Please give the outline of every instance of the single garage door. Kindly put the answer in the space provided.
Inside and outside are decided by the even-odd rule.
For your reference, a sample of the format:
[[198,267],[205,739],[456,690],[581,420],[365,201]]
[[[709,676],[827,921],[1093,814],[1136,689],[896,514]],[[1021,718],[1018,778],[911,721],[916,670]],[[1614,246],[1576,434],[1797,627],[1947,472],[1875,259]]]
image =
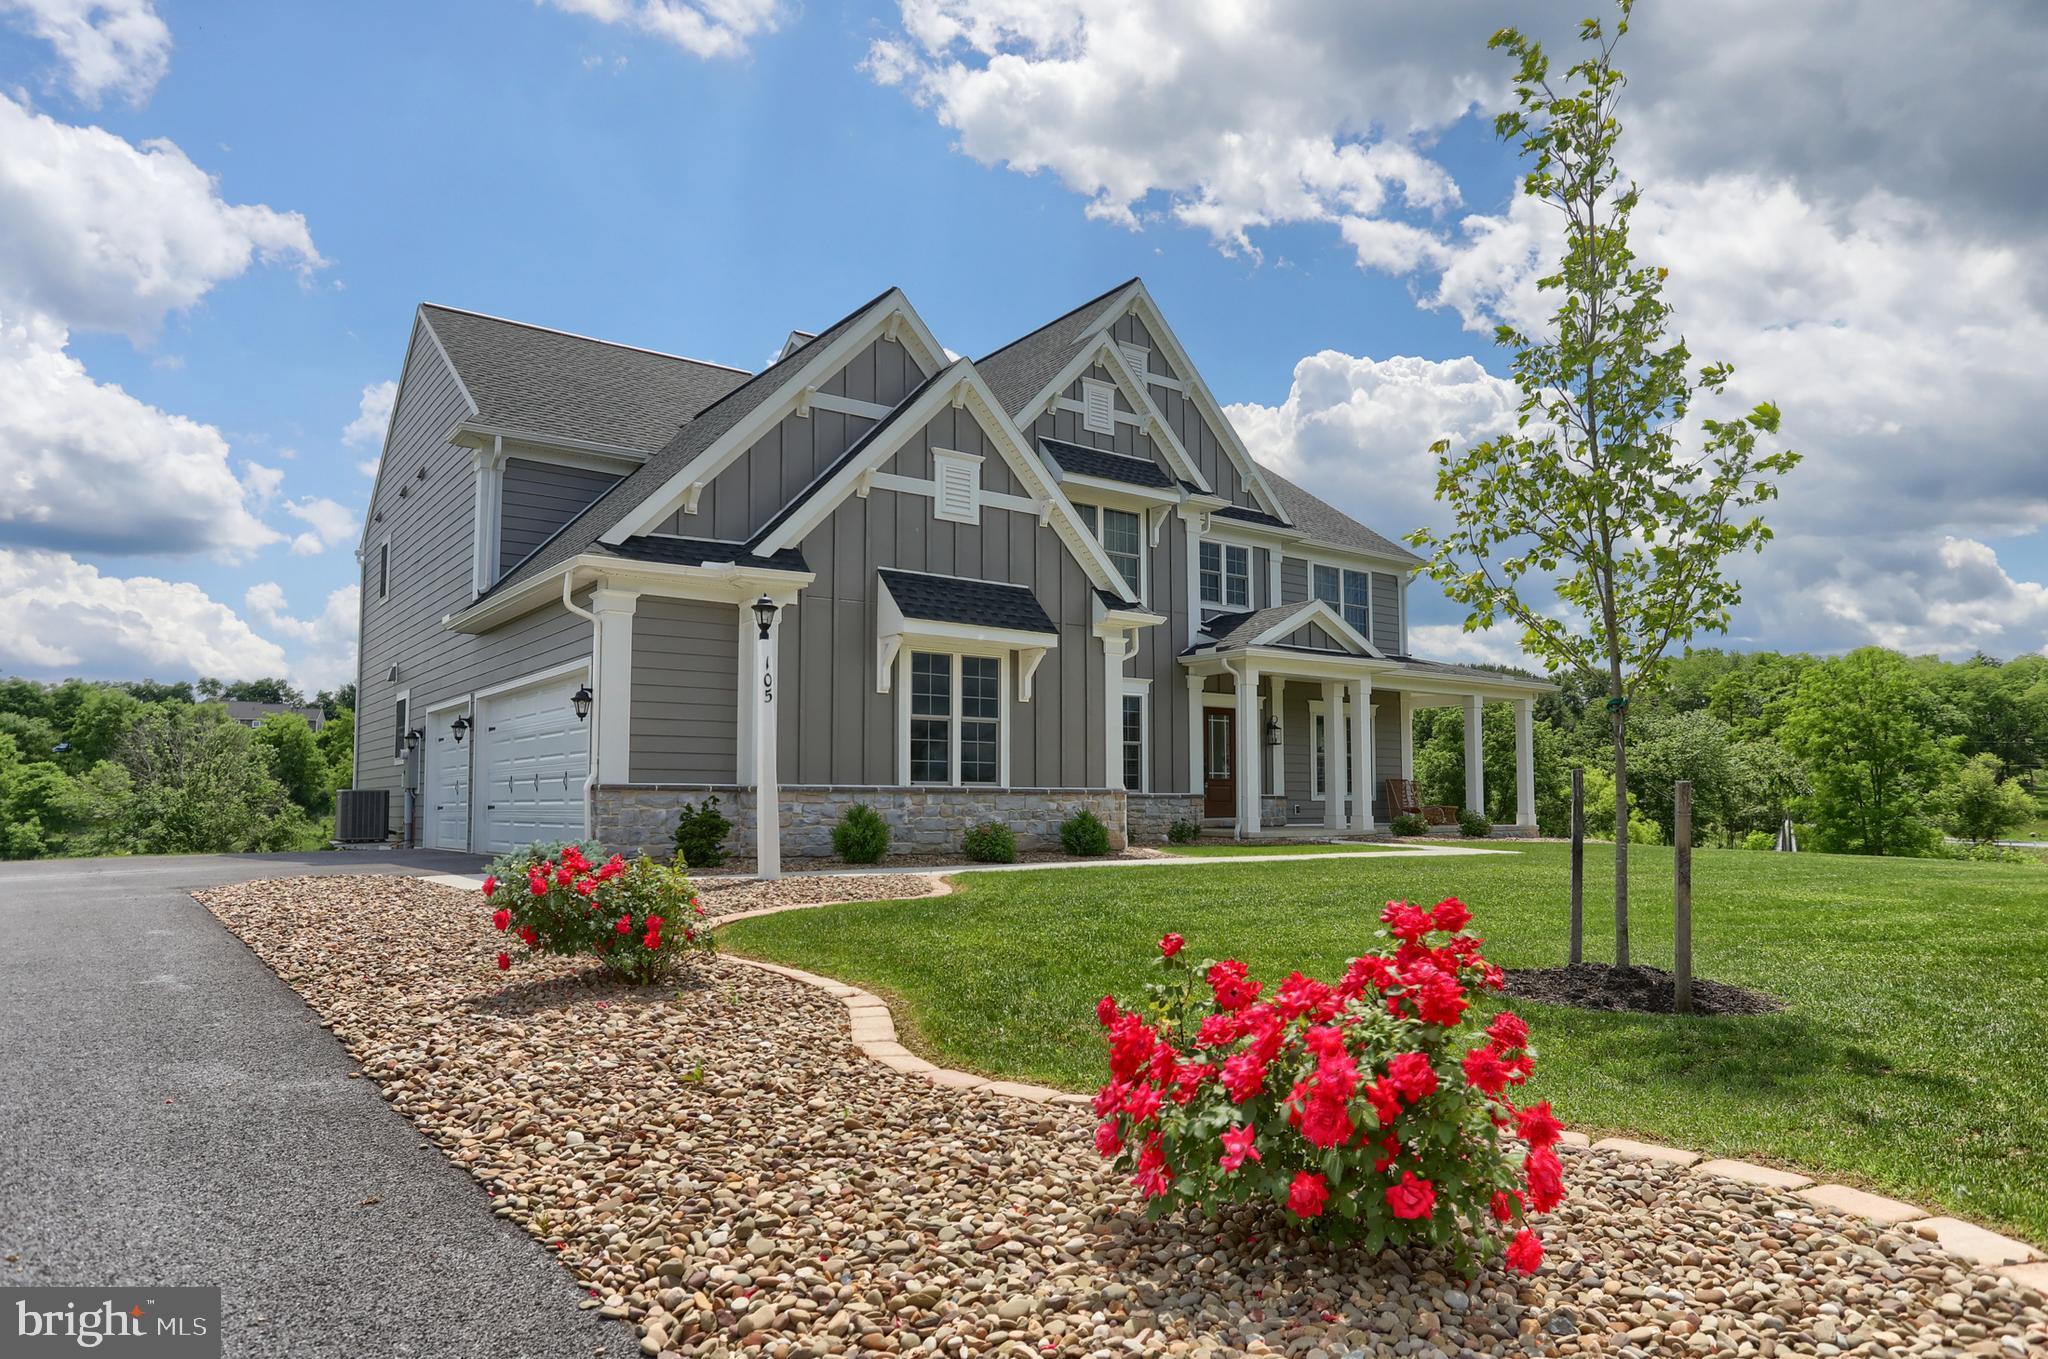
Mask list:
[[453,707],[429,714],[426,720],[424,757],[426,766],[423,783],[427,805],[422,819],[429,847],[460,851],[468,850],[470,815],[469,790],[469,763],[472,753],[464,742],[457,740],[452,724],[465,713],[461,707]]
[[571,697],[584,680],[580,672],[484,699],[478,796],[483,800],[484,849],[498,854],[534,843],[577,838],[584,834],[583,786],[588,766],[588,728],[575,714]]

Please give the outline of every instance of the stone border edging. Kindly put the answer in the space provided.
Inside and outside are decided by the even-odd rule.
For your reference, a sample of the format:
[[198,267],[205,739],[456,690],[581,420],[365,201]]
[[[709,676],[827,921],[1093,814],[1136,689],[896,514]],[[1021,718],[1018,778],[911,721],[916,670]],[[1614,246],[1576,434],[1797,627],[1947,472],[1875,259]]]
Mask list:
[[[1565,1131],[1561,1140],[1570,1146],[1608,1151],[1627,1159],[1648,1160],[1690,1172],[1792,1193],[1816,1207],[1884,1226],[1910,1225],[1916,1234],[1940,1245],[1951,1257],[2048,1295],[2048,1257],[2029,1245],[1952,1216],[1937,1215],[1914,1204],[1768,1166],[1732,1159],[1706,1159],[1698,1152],[1620,1137],[1592,1141],[1585,1132]],[[921,1076],[942,1088],[977,1091],[1044,1104],[1089,1106],[1089,1097],[1045,1087],[996,1079],[938,1066],[915,1055],[898,1042],[891,1012],[878,996],[843,982],[779,964],[724,954],[727,960],[813,986],[841,999],[848,1009],[852,1044],[864,1055],[900,1073]],[[866,901],[859,899],[790,903],[760,907],[714,918],[711,929],[739,920]],[[940,870],[927,872],[936,889],[918,900],[952,895],[955,886]],[[473,889],[482,881],[454,875],[424,875],[429,882]]]

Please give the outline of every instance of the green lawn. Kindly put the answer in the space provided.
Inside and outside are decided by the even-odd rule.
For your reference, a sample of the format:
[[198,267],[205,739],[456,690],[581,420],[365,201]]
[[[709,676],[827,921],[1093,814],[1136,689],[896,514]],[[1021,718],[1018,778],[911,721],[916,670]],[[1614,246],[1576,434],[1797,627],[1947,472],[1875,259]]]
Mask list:
[[1163,844],[1155,847],[1170,855],[1200,858],[1221,858],[1266,855],[1309,855],[1339,853],[1364,853],[1387,852],[1400,846],[1366,843],[1273,843],[1198,842],[1190,844]]
[[[1694,861],[1696,973],[1767,990],[1789,1002],[1785,1013],[1751,1018],[1699,1019],[1601,1014],[1523,1003],[1541,1059],[1532,1097],[1548,1097],[1571,1124],[1827,1173],[2048,1241],[2048,868],[1705,850]],[[1101,994],[1136,995],[1160,933],[1183,932],[1192,956],[1240,956],[1270,980],[1295,967],[1329,978],[1373,941],[1379,907],[1392,896],[1431,902],[1455,892],[1471,906],[1491,957],[1509,967],[1559,964],[1565,948],[1567,849],[1538,843],[1512,855],[1085,870],[962,875],[955,895],[935,900],[847,905],[742,921],[720,932],[730,950],[825,972],[891,996],[906,1042],[944,1063],[1088,1092],[1101,1080],[1102,1050],[1092,1011]],[[1671,949],[1671,853],[1639,846],[1633,858],[1636,960],[1668,967]],[[1611,847],[1588,846],[1588,956],[1611,958]]]

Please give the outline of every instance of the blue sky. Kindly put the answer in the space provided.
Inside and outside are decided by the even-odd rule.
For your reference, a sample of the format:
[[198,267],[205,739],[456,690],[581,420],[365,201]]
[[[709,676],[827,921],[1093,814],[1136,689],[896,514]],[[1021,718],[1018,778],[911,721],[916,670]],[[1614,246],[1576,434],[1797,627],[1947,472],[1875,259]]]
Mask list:
[[[53,186],[15,183],[0,207],[31,225],[0,271],[0,322],[43,319],[34,347],[0,353],[0,371],[67,353],[91,381],[218,433],[208,448],[277,540],[213,552],[151,524],[67,530],[62,478],[16,476],[50,513],[0,518],[0,549],[46,554],[9,584],[96,571],[83,597],[44,584],[0,670],[173,676],[186,652],[145,622],[98,624],[136,577],[191,586],[177,600],[217,668],[285,668],[309,683],[334,682],[348,667],[335,592],[354,581],[353,541],[288,510],[318,499],[360,515],[375,446],[343,441],[366,389],[396,376],[413,305],[427,299],[755,369],[791,327],[817,326],[890,284],[901,285],[948,346],[978,355],[1129,275],[1142,274],[1255,449],[1384,532],[1403,532],[1428,513],[1428,439],[1490,432],[1512,405],[1485,327],[1528,303],[1528,269],[1485,248],[1535,228],[1515,215],[1512,158],[1484,121],[1500,71],[1483,47],[1491,7],[1473,3],[1420,20],[1401,6],[1282,6],[1305,48],[1259,51],[1228,34],[1189,37],[1161,0],[906,0],[905,6],[731,0],[710,56],[660,32],[660,11],[694,11],[688,0],[221,8],[125,0],[106,9],[131,27],[100,64],[65,0],[0,0],[0,88],[46,141],[95,126],[143,152],[160,139],[212,180],[213,210],[267,212],[273,260],[219,261],[184,233],[169,265],[151,264],[149,178],[100,193],[52,149]],[[2039,277],[2036,229],[1986,185],[1948,185],[1946,222],[1962,236],[1971,288],[2002,299],[1997,315],[1929,304],[1898,279],[1931,259],[1958,269],[1958,252],[1904,199],[1857,188],[1855,107],[1836,147],[1786,139],[1733,75],[1673,77],[1643,102],[1643,159],[1670,194],[1650,228],[1682,279],[1697,261],[1699,327],[1782,405],[1816,475],[1788,485],[1782,545],[1744,569],[1757,604],[1737,617],[1736,644],[1838,648],[1863,642],[2012,655],[2048,641],[2039,445],[1996,363],[1946,382],[1915,369],[1916,406],[1880,379],[1930,351],[1897,349],[1901,321],[2024,342],[2041,333],[2040,307],[2011,302]],[[39,439],[139,497],[179,495],[133,456],[80,447],[55,409],[49,427],[0,428],[0,458],[34,464]],[[65,272],[94,212],[122,215],[138,302],[106,297],[121,268],[66,290],[36,282]],[[1507,656],[1508,640],[1458,638],[1453,613],[1418,585],[1418,615],[1441,654]],[[1755,118],[1750,157],[1687,141],[1702,107]],[[1641,65],[1680,72],[1694,36],[1676,29],[1643,37]],[[1848,62],[1820,27],[1784,36],[1794,58]],[[1941,453],[1941,438],[1997,454],[1972,473]],[[1149,88],[1144,42],[1162,43],[1175,83]],[[1843,415],[1841,371],[1853,364],[1871,390]],[[1782,239],[1785,260],[1742,258],[1760,231]],[[166,303],[159,273],[189,274]]]

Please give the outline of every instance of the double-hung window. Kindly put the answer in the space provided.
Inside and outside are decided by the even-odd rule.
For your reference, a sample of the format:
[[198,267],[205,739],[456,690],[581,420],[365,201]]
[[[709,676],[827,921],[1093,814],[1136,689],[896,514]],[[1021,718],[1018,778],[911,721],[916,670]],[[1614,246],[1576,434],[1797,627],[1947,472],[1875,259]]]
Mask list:
[[1143,599],[1143,538],[1141,517],[1135,512],[1104,507],[1101,511],[1100,539],[1106,553],[1133,592]]
[[1122,731],[1123,786],[1130,791],[1143,791],[1145,787],[1145,695],[1141,693],[1125,693],[1122,698]]
[[1249,551],[1246,547],[1205,541],[1199,545],[1200,598],[1203,603],[1228,608],[1248,608],[1250,600]]
[[910,656],[910,685],[909,776],[912,783],[943,784],[993,784],[1001,782],[1001,660],[992,656],[956,656],[950,653],[912,652]]
[[1370,637],[1370,586],[1368,573],[1317,564],[1313,569],[1313,596],[1336,610],[1352,628],[1363,636]]
[[[1317,801],[1326,800],[1328,785],[1328,722],[1325,712],[1312,710],[1313,767],[1311,797]],[[1339,739],[1350,741],[1350,720],[1348,714],[1341,724]]]

